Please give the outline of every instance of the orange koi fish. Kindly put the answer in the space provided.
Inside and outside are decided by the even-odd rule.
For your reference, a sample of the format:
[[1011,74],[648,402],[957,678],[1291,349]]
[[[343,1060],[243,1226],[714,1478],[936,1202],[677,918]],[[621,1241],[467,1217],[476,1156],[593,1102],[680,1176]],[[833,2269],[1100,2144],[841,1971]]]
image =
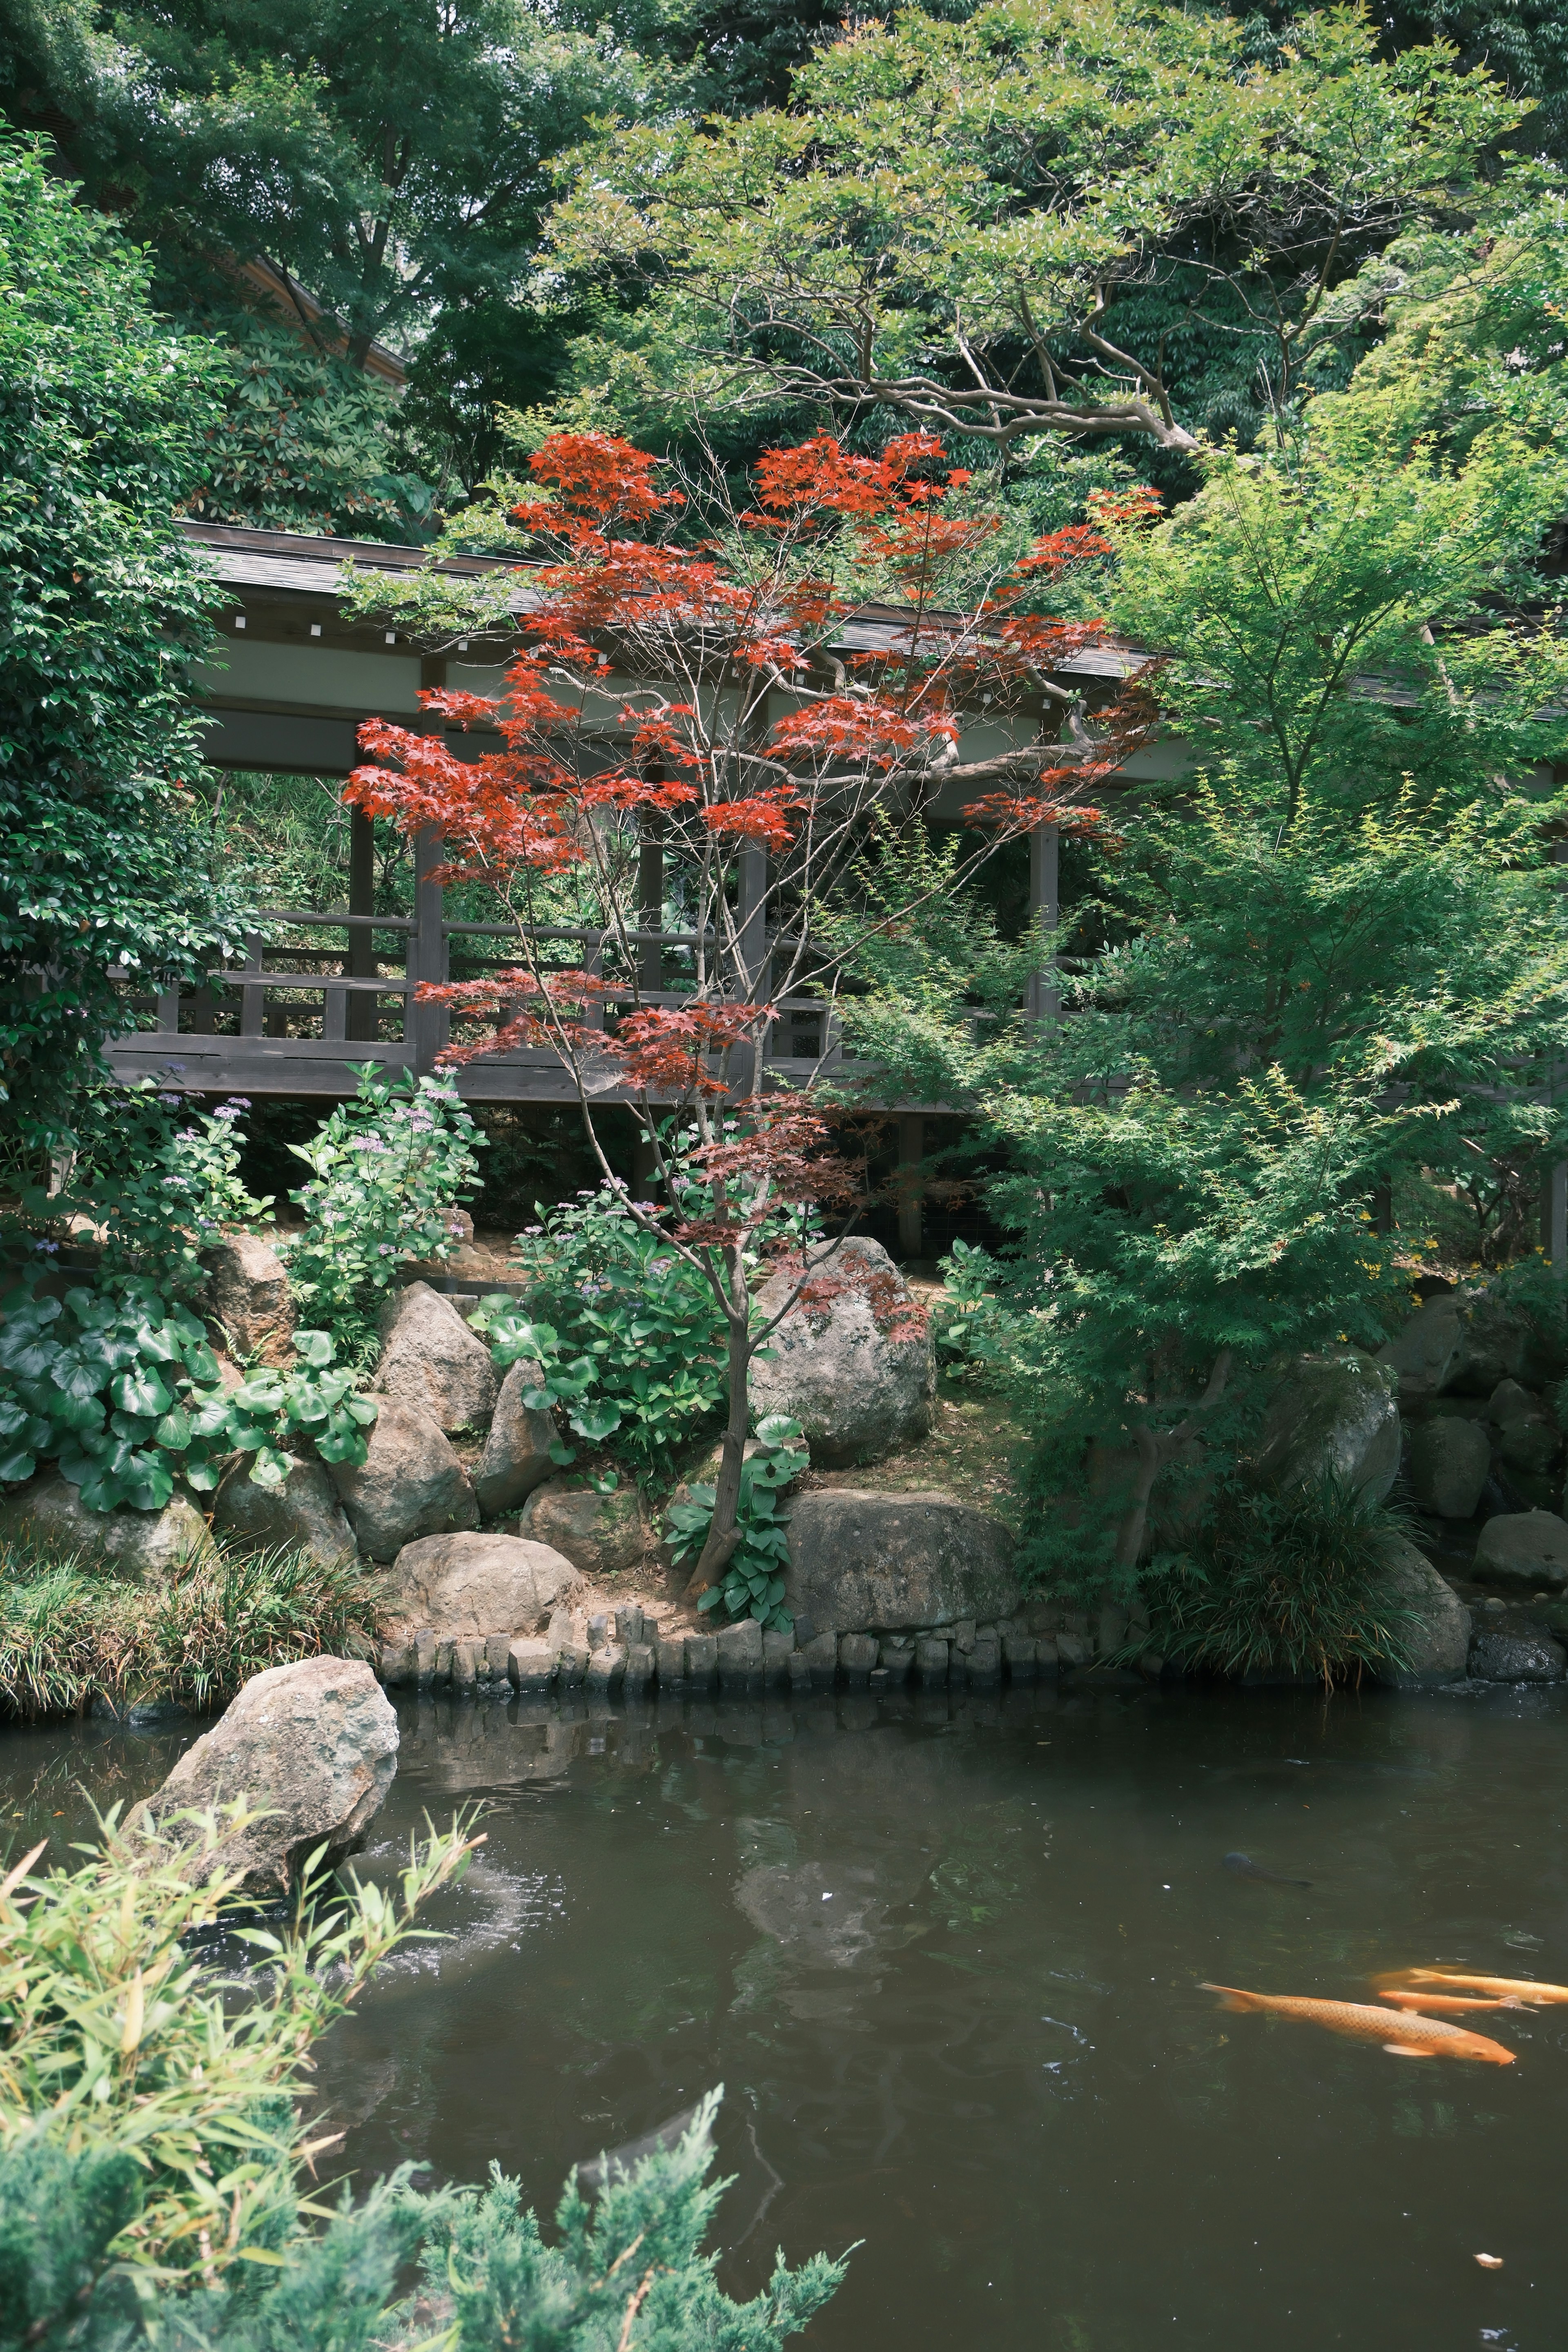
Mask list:
[[1426,1986],[1459,1988],[1498,1996],[1515,1995],[1524,2001],[1542,2005],[1568,2003],[1568,1987],[1443,1969],[1408,1969],[1388,1973],[1373,1980],[1380,1987],[1405,1988]]
[[1239,2012],[1257,2011],[1316,2023],[1352,2038],[1373,2042],[1391,2054],[1422,2058],[1446,2056],[1505,2065],[1515,2063],[1513,2053],[1496,2042],[1438,2019],[1363,2004],[1302,1997],[1265,1995],[1215,1984],[1205,1984],[1200,1988],[1220,1993],[1227,2009]]
[[1510,1994],[1492,1998],[1453,1996],[1427,1990],[1394,1988],[1383,1990],[1378,1997],[1384,2001],[1396,2006],[1403,2011],[1442,2015],[1473,2011],[1523,2011],[1527,2005],[1519,1996]]

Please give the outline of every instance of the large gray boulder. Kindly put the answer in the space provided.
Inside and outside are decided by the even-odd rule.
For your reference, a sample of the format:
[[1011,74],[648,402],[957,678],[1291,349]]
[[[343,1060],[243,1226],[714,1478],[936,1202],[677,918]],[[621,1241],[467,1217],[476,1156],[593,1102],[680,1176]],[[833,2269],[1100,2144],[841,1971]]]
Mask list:
[[1000,1522],[940,1491],[885,1493],[839,1487],[800,1495],[791,1510],[785,1600],[802,1644],[824,1633],[856,1631],[880,1633],[1014,1617],[1023,1604],[1022,1591],[1013,1565],[1013,1539]]
[[1448,1393],[1489,1397],[1501,1381],[1540,1385],[1563,1370],[1552,1342],[1524,1308],[1507,1297],[1483,1290],[1443,1292],[1426,1301],[1381,1351],[1378,1358],[1397,1373],[1400,1397],[1409,1404]]
[[501,1381],[483,1453],[474,1475],[475,1490],[481,1510],[490,1517],[519,1507],[554,1470],[550,1450],[557,1436],[553,1421],[549,1411],[530,1409],[523,1402],[523,1393],[542,1384],[542,1366],[524,1359],[511,1364]]
[[1549,1377],[1552,1353],[1539,1327],[1524,1309],[1508,1297],[1485,1289],[1464,1296],[1460,1314],[1461,1352],[1448,1381],[1449,1391],[1489,1397],[1501,1381],[1524,1382]]
[[235,1233],[204,1255],[208,1273],[206,1307],[211,1319],[222,1328],[229,1351],[243,1364],[282,1365],[292,1359],[296,1315],[286,1267],[274,1248],[254,1234]]
[[[830,1468],[874,1459],[928,1434],[935,1400],[935,1350],[924,1317],[898,1268],[879,1243],[851,1235],[831,1249],[826,1244],[809,1254],[810,1280],[804,1301],[790,1307],[750,1368],[749,1391],[753,1419],[782,1412],[800,1422],[815,1464]],[[800,1276],[784,1270],[771,1276],[757,1297],[758,1318],[765,1323],[784,1308]]]
[[1400,1467],[1401,1433],[1394,1378],[1386,1367],[1365,1356],[1347,1354],[1301,1359],[1280,1381],[1270,1401],[1261,1432],[1257,1467],[1261,1476],[1279,1487],[1308,1486],[1332,1471],[1379,1502],[1386,1498]]
[[[331,1859],[357,1849],[384,1801],[395,1772],[399,1739],[395,1716],[366,1664],[327,1656],[266,1670],[247,1683],[219,1721],[184,1754],[156,1793],[135,1809],[125,1825],[128,1837],[153,1829],[187,1851],[186,1872],[198,1885],[217,1872],[242,1871],[246,1885],[259,1889],[284,1887],[310,1853],[324,1843]],[[207,1850],[202,1824],[171,1817],[232,1805],[240,1801],[254,1811],[243,1828],[225,1830]]]
[[1510,1683],[1552,1682],[1563,1679],[1568,1671],[1568,1652],[1542,1627],[1483,1619],[1478,1625],[1470,1646],[1468,1670],[1474,1679]]
[[213,1548],[205,1522],[188,1498],[177,1495],[160,1511],[142,1511],[122,1507],[108,1513],[92,1510],[82,1502],[79,1488],[58,1475],[41,1475],[0,1501],[0,1538],[57,1559],[73,1557],[107,1567],[121,1577],[136,1582],[158,1579],[196,1559],[212,1556]]
[[486,1427],[496,1406],[497,1378],[488,1348],[466,1324],[450,1301],[422,1282],[415,1282],[387,1302],[381,1318],[382,1349],[375,1374],[377,1392],[424,1411],[443,1432]]
[[367,1432],[368,1452],[364,1464],[338,1463],[330,1465],[331,1478],[362,1551],[374,1559],[391,1560],[408,1544],[426,1535],[475,1528],[479,1518],[479,1506],[462,1463],[437,1423],[422,1409],[391,1399],[382,1399],[375,1422]]
[[1467,1519],[1474,1515],[1491,1468],[1491,1444],[1485,1427],[1472,1420],[1448,1415],[1417,1423],[1410,1433],[1409,1472],[1411,1493],[1418,1509],[1444,1518]]
[[235,1549],[252,1553],[279,1549],[305,1551],[325,1567],[354,1557],[357,1549],[353,1533],[325,1467],[317,1459],[298,1459],[281,1487],[267,1487],[255,1483],[249,1475],[252,1456],[246,1454],[228,1470],[216,1492],[212,1522],[214,1533]]
[[1568,1585],[1568,1521],[1553,1513],[1535,1509],[1528,1513],[1500,1515],[1486,1521],[1478,1542],[1473,1570],[1476,1580],[1530,1592],[1560,1591]]
[[1396,1375],[1398,1398],[1409,1405],[1443,1394],[1461,1359],[1464,1338],[1460,1321],[1461,1297],[1458,1292],[1445,1292],[1426,1301],[1378,1353],[1378,1360]]
[[653,1533],[638,1489],[629,1482],[606,1494],[571,1485],[558,1476],[535,1488],[518,1522],[521,1533],[563,1554],[584,1575],[595,1578],[614,1576],[637,1567],[653,1545]]
[[1471,1632],[1471,1614],[1435,1568],[1414,1545],[1401,1540],[1385,1573],[1384,1589],[1390,1600],[1415,1613],[1415,1624],[1402,1628],[1399,1638],[1410,1663],[1405,1668],[1384,1668],[1380,1679],[1401,1687],[1425,1687],[1448,1683],[1466,1675]]
[[1527,1477],[1542,1477],[1551,1472],[1561,1455],[1563,1439],[1555,1420],[1534,1393],[1511,1378],[1500,1382],[1489,1397],[1488,1416],[1498,1432],[1498,1452],[1506,1467]]
[[496,1533],[460,1533],[428,1537],[403,1548],[387,1579],[388,1640],[409,1642],[419,1630],[431,1629],[443,1638],[464,1639],[531,1635],[563,1595],[575,1589],[579,1580],[572,1561],[544,1543]]

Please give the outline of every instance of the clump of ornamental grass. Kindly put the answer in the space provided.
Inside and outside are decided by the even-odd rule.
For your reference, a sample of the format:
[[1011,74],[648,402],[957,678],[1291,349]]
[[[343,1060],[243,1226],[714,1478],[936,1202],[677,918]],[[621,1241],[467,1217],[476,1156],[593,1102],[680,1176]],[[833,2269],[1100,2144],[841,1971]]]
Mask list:
[[177,1567],[155,1585],[140,1585],[95,1570],[75,1558],[49,1558],[23,1548],[0,1546],[0,1714],[32,1720],[82,1712],[100,1696],[116,1710],[147,1696],[168,1699],[200,1712],[218,1710],[255,1673],[319,1654],[371,1655],[378,1630],[381,1588],[353,1559],[325,1565],[302,1549],[284,1549],[242,1554],[219,1547]]
[[326,1564],[305,1549],[276,1549],[243,1555],[220,1549],[181,1568],[168,1582],[146,1593],[137,1624],[136,1672],[145,1687],[201,1713],[222,1706],[255,1673],[320,1654],[368,1657],[374,1653],[381,1598],[380,1585],[353,1556]]
[[1416,1612],[1403,1601],[1390,1577],[1406,1540],[1405,1521],[1347,1479],[1331,1472],[1310,1486],[1281,1492],[1244,1486],[1223,1497],[1203,1539],[1147,1583],[1152,1646],[1184,1666],[1231,1677],[1263,1672],[1320,1676],[1326,1685],[1372,1671],[1405,1668]]
[[40,1565],[7,1547],[0,1548],[0,1711],[29,1719],[82,1712],[99,1693],[115,1700],[121,1694],[131,1649],[131,1586],[89,1577],[73,1559]]

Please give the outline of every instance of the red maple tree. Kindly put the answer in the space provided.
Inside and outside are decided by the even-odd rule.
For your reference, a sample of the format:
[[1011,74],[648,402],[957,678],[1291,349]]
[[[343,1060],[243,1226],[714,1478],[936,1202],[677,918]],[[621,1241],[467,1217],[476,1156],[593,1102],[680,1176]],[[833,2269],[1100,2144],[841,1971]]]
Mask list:
[[[480,979],[421,991],[450,1006],[461,1034],[444,1059],[545,1051],[570,1073],[604,1174],[599,1105],[629,1101],[666,1202],[627,1205],[708,1274],[730,1327],[730,1408],[713,1528],[696,1580],[711,1582],[733,1547],[751,1358],[767,1334],[752,1331],[747,1253],[782,1202],[813,1206],[846,1225],[862,1200],[854,1171],[805,1097],[832,1055],[835,1000],[858,945],[847,884],[876,820],[919,821],[937,802],[979,834],[960,880],[1006,840],[1046,825],[1083,833],[1105,823],[1084,794],[1126,755],[1125,729],[1091,740],[1062,667],[1105,635],[1100,621],[1063,621],[1037,609],[1043,589],[1110,551],[1092,524],[1049,534],[1018,560],[1003,559],[1004,518],[982,507],[929,434],[906,433],[863,457],[825,432],[760,459],[750,509],[666,483],[656,459],[607,434],[554,435],[530,458],[534,494],[519,503],[521,644],[497,698],[440,688],[420,698],[441,734],[367,720],[347,798],[410,835],[433,826],[445,843],[439,879],[485,883],[516,921],[516,958]],[[712,1212],[681,1222],[668,1181],[671,1117],[690,1133]],[[782,1023],[815,1020],[815,1051],[782,1064],[768,1049]],[[966,758],[965,738],[980,719],[991,747]],[[562,921],[566,889],[577,892],[579,923]],[[821,917],[837,914],[829,950]]]

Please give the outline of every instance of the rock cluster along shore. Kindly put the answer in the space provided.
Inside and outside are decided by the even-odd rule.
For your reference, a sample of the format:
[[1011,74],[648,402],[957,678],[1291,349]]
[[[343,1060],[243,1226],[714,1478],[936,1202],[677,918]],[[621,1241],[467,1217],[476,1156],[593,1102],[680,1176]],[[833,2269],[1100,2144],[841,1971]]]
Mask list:
[[[385,1303],[368,1458],[360,1465],[300,1458],[278,1488],[257,1487],[243,1458],[229,1468],[215,1496],[211,1531],[187,1497],[157,1513],[92,1513],[52,1468],[0,1500],[0,1532],[150,1581],[219,1539],[244,1549],[304,1548],[324,1561],[361,1557],[384,1574],[388,1599],[379,1670],[386,1684],[430,1688],[610,1693],[1001,1684],[1113,1663],[1163,1674],[1142,1605],[1068,1607],[1025,1594],[1005,1527],[946,1493],[809,1486],[787,1497],[789,1633],[713,1622],[675,1599],[627,1598],[656,1570],[658,1530],[647,1503],[628,1479],[609,1492],[560,1475],[551,1414],[527,1407],[540,1368],[519,1362],[500,1378],[456,1299],[416,1279]],[[1401,1475],[1449,1576],[1411,1543],[1396,1544],[1386,1572],[1411,1663],[1387,1678],[1405,1687],[1568,1675],[1568,1517],[1558,1516],[1564,1443],[1548,1400],[1568,1360],[1505,1288],[1431,1296],[1375,1358],[1352,1348],[1300,1360],[1269,1381],[1255,1469],[1281,1492],[1333,1473],[1382,1501]],[[934,1352],[901,1274],[876,1242],[852,1237],[753,1367],[753,1411],[787,1411],[806,1427],[815,1469],[875,1459],[928,1433],[935,1389]],[[292,1314],[284,1270],[261,1241],[238,1235],[211,1253],[212,1311],[236,1349],[267,1362],[288,1358]],[[1213,1480],[1195,1438],[1171,1494],[1154,1496],[1156,1539],[1169,1549],[1190,1540]],[[1084,1472],[1090,1488],[1125,1475],[1128,1459],[1109,1444],[1090,1447]]]
[[[893,1635],[824,1633],[804,1641],[750,1621],[697,1632],[638,1603],[613,1603],[595,1594],[554,1610],[542,1633],[530,1636],[442,1633],[432,1626],[384,1644],[380,1657],[382,1677],[390,1685],[478,1693],[509,1687],[526,1696],[580,1691],[587,1696],[639,1697],[652,1689],[750,1694],[770,1687],[889,1689],[908,1685],[986,1687],[1056,1675],[1062,1666],[1087,1666],[1122,1652],[1131,1630],[1127,1612],[1103,1609],[1098,1618],[1044,1605],[1009,1621],[985,1622],[966,1619]],[[1161,1672],[1163,1662],[1145,1650],[1134,1662],[1145,1674]]]

